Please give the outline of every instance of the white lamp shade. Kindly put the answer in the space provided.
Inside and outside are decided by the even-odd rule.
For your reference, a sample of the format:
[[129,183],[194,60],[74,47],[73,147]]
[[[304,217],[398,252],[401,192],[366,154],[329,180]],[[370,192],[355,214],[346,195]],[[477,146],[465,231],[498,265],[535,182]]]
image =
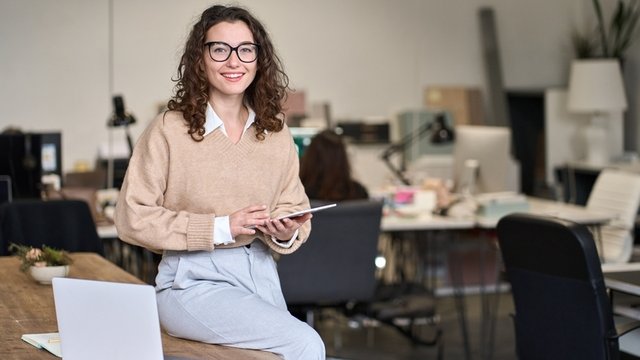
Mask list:
[[575,112],[582,112],[587,113],[613,111],[617,110],[621,111],[627,109],[627,104],[623,82],[619,62],[615,59],[590,59],[588,60],[577,60],[572,63],[569,85],[569,91],[568,110]]

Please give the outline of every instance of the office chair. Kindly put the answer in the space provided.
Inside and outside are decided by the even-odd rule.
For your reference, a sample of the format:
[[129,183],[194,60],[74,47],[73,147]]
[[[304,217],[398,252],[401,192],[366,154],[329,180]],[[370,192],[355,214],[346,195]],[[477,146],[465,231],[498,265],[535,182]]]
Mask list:
[[[305,310],[308,322],[313,325],[312,313],[314,309],[330,306],[338,307],[352,301],[368,301],[372,299],[376,291],[375,264],[382,212],[382,202],[366,200],[355,200],[339,203],[337,207],[313,214],[311,235],[304,245],[292,254],[282,256],[278,262],[278,269],[282,290],[288,305],[294,308]],[[313,201],[311,207],[323,205],[323,203]]]
[[599,212],[614,214],[615,218],[608,224],[600,227],[599,232],[599,238],[596,244],[603,263],[625,263],[629,261],[632,255],[634,242],[633,235],[636,218],[640,204],[640,174],[632,173],[609,169],[605,169],[599,175],[590,194],[586,205],[587,209]]
[[640,326],[638,322],[629,323],[616,328],[609,299],[606,291],[600,263],[593,237],[585,226],[554,218],[516,213],[503,217],[496,226],[507,278],[510,283],[515,307],[514,319],[517,355],[519,359],[619,359],[619,337]]
[[[377,255],[383,203],[381,201],[365,200],[353,200],[339,203],[337,207],[314,214],[312,221],[312,231],[306,243],[293,254],[282,256],[278,262],[278,269],[282,290],[289,309],[293,312],[304,312],[308,324],[314,327],[314,315],[316,310],[324,308],[333,308],[350,317],[362,315],[392,326],[416,344],[431,345],[438,345],[439,360],[442,356],[441,329],[436,329],[434,339],[424,340],[416,334],[413,319],[435,318],[435,302],[432,295],[413,291],[408,287],[390,289],[379,285],[375,275],[375,259]],[[409,320],[408,324],[397,324],[398,319]],[[312,201],[312,207],[323,205],[323,203]]]
[[10,255],[8,249],[10,242],[37,247],[44,245],[73,252],[93,252],[103,255],[104,252],[102,242],[97,233],[95,224],[90,210],[86,202],[79,200],[54,200],[50,201],[34,200],[20,200],[0,205],[0,255]]

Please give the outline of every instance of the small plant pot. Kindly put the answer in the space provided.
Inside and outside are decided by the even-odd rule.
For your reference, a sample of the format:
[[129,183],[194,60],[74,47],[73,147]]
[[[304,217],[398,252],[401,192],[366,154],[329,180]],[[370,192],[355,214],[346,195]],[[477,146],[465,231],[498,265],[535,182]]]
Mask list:
[[29,272],[32,278],[41,284],[51,284],[52,279],[55,277],[66,277],[69,272],[69,265],[64,265],[60,266],[54,266],[38,267],[32,266],[29,268]]

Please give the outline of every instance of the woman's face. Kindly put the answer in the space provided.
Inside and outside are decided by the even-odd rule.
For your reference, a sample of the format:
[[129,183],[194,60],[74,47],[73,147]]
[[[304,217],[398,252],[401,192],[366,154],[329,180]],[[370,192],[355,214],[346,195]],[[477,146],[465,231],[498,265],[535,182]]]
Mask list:
[[238,52],[241,52],[241,56],[246,60],[250,49],[244,46],[232,52],[226,61],[214,61],[210,55],[210,47],[215,54],[224,54],[227,49],[226,44],[233,48],[237,47],[242,44],[247,44],[254,43],[253,34],[245,23],[241,21],[233,22],[221,22],[212,27],[206,32],[205,43],[216,42],[216,45],[206,46],[203,53],[206,74],[209,84],[209,97],[243,95],[245,91],[254,79],[256,75],[257,67],[257,60],[250,62],[243,62],[238,57]]

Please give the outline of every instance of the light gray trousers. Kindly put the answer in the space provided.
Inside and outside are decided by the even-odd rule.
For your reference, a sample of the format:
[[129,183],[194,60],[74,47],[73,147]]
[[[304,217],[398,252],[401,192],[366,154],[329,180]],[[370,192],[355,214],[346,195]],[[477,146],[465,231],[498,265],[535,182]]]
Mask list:
[[314,329],[291,315],[287,310],[280,286],[275,261],[265,245],[256,240],[251,246],[228,249],[217,249],[212,252],[179,252],[165,251],[156,280],[157,299],[161,326],[173,336],[209,343],[241,348],[265,350],[279,355],[288,360],[325,359],[324,343]]

